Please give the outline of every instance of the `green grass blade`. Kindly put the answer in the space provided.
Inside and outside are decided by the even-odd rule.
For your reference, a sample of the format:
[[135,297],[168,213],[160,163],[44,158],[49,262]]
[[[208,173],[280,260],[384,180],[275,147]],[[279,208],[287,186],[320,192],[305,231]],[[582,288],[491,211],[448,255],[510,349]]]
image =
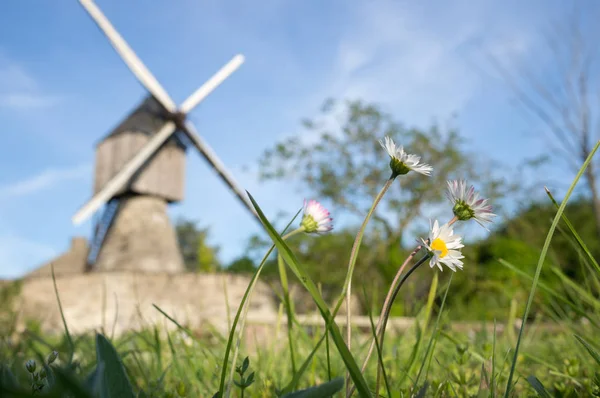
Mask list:
[[545,398],[552,398],[551,396],[537,377],[536,377],[532,375],[527,378],[527,380],[532,387],[540,397]]
[[[424,358],[416,378],[414,382],[414,388],[418,388],[418,382],[423,370],[423,369],[431,350],[432,345],[436,337],[440,320],[442,315],[446,300],[452,281],[454,274],[455,273],[451,273],[449,281],[443,298],[441,303],[439,312],[435,322],[431,337],[428,344]],[[431,353],[433,356],[433,351]]]
[[[246,302],[250,294],[255,283],[258,279],[267,259],[274,249],[276,245],[272,245],[264,256],[259,266],[254,273],[241,301],[233,321],[229,335],[221,368],[221,375],[220,379],[219,390],[216,396],[220,398],[223,397],[229,357],[234,338],[237,325],[239,321]],[[296,217],[293,218],[283,231],[289,227]],[[296,215],[297,216],[299,214],[300,210]],[[235,367],[235,364],[231,365]]]
[[[223,397],[224,390],[225,386],[226,372],[228,365],[229,355],[232,347],[236,329],[238,323],[247,299],[251,291],[263,268],[270,253],[274,250],[274,246],[271,246],[261,263],[255,272],[244,294],[233,321],[226,347],[221,370],[221,377],[219,391],[217,397]],[[231,365],[235,367],[235,364]]]
[[600,301],[592,294],[578,284],[562,272],[559,267],[553,266],[555,267],[551,267],[551,271],[558,276],[562,283],[572,289],[581,300],[596,308],[596,309],[600,308]]
[[292,368],[292,373],[295,374],[297,370],[296,365],[294,348],[293,335],[293,320],[294,316],[289,292],[289,288],[287,274],[284,262],[280,254],[278,254],[277,259],[278,265],[278,269],[280,277],[281,284],[283,291],[283,300],[286,311],[287,317],[287,325],[288,343],[290,351],[291,364]]
[[581,337],[577,335],[573,336],[582,344],[597,363],[599,366],[600,364],[600,354],[588,343]]
[[250,193],[246,192],[252,202],[266,230],[278,249],[285,261],[311,295],[321,314],[328,324],[331,320],[331,325],[329,329],[333,340],[360,395],[366,397],[371,396],[368,386],[355,360],[349,350],[325,302],[319,293],[315,284],[285,242],[268,221],[260,208]]
[[379,341],[377,337],[377,333],[375,325],[373,320],[371,308],[365,289],[363,284],[363,292],[364,298],[366,302],[366,307],[368,310],[368,314],[371,328],[371,332],[374,340],[377,353],[378,362],[378,366],[381,366],[382,374],[388,397],[392,396],[390,387],[389,382],[383,361],[383,356]]
[[53,284],[56,297],[61,317],[65,330],[70,349],[69,355],[68,364],[72,363],[75,347],[67,325],[67,324],[62,307],[58,292],[56,281],[53,264],[51,264],[51,268]]
[[[587,256],[591,263],[595,266],[596,270],[600,272],[600,266],[585,243],[577,232],[572,224],[565,214],[563,213],[561,217],[567,226],[579,246],[584,252]],[[546,192],[550,199],[557,209],[561,208],[549,190],[546,187]]]
[[420,325],[418,318],[415,323],[416,333],[416,341],[412,349],[406,366],[406,370],[399,382],[401,386],[406,379],[412,372],[416,363],[416,360],[421,347],[423,332],[427,327],[429,323],[433,309],[433,305],[437,296],[437,288],[439,281],[438,273],[436,272],[433,277],[427,300],[426,305],[423,311],[425,317],[423,325]]
[[[568,299],[566,298],[564,294],[557,291],[551,288],[542,282],[538,282],[538,287],[545,292],[551,295],[556,299],[567,305],[576,313],[584,318],[588,319],[593,324],[597,327],[600,327],[600,325],[585,311]],[[520,276],[531,281],[533,281],[534,278],[512,264],[502,259],[498,259],[499,263],[508,268]]]
[[309,366],[312,361],[314,356],[325,339],[327,335],[327,331],[320,339],[310,353],[306,359],[302,364],[296,373],[295,373],[291,382],[283,388],[282,393],[288,393],[293,391],[293,390],[298,384],[303,374]]
[[491,379],[490,392],[491,397],[495,397],[495,355],[496,351],[497,333],[497,327],[496,318],[494,318],[493,340],[492,345],[491,369]]
[[334,394],[338,392],[342,389],[344,385],[344,381],[342,377],[338,377],[330,381],[314,387],[309,388],[304,390],[298,391],[284,395],[282,398],[319,398],[330,397]]
[[506,386],[505,398],[508,398],[511,389],[520,346],[527,319],[533,300],[543,265],[545,259],[556,227],[561,218],[570,197],[576,185],[586,169],[589,165],[600,144],[600,140],[596,144],[579,171],[568,190],[563,201],[558,210],[555,216],[544,243],[541,254],[538,261],[534,278],[523,316],[522,324],[519,333],[511,367]]
[[96,351],[98,364],[102,364],[104,368],[103,370],[102,381],[100,384],[100,396],[104,398],[120,398],[135,397],[131,384],[127,375],[122,361],[117,352],[110,342],[102,334],[96,334]]

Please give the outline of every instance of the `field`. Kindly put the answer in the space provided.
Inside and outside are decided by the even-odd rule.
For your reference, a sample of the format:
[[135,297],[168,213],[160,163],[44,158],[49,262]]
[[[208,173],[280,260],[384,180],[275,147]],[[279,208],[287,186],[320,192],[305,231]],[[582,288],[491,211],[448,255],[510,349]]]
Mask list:
[[[413,277],[421,279],[427,293],[413,296],[410,322],[401,322],[390,305],[370,301],[374,294],[351,277],[357,263],[361,239],[374,209],[394,180],[419,167],[413,164],[411,170],[388,145],[392,175],[376,197],[362,227],[358,230],[344,279],[332,301],[325,300],[320,284],[287,243],[293,235],[329,232],[329,213],[316,202],[306,205],[298,229],[278,233],[250,195],[273,244],[252,273],[253,277],[230,325],[230,334],[191,331],[156,305],[176,331],[169,331],[158,325],[149,325],[145,330],[111,339],[111,331],[76,336],[69,333],[67,321],[63,336],[42,336],[33,329],[14,334],[12,314],[2,317],[2,332],[0,386],[5,396],[159,397],[273,397],[342,397],[353,391],[355,396],[424,397],[447,397],[554,396],[567,397],[600,396],[600,357],[597,338],[600,325],[600,267],[576,227],[564,214],[569,199],[600,143],[588,157],[561,203],[553,201],[553,220],[538,253],[535,268],[527,269],[499,257],[495,262],[529,289],[510,296],[505,307],[478,309],[479,321],[461,322],[469,308],[476,308],[485,288],[465,302],[452,288],[455,277],[462,287],[470,269],[459,261],[460,241],[443,230],[450,225],[433,226],[428,239],[399,266],[388,293],[392,303]],[[275,269],[281,301],[278,320],[261,326],[245,316],[254,286],[272,253],[276,253]],[[577,253],[584,277],[563,273],[548,256],[556,233],[562,235]],[[486,209],[455,183],[454,223],[480,217],[485,221]],[[297,314],[288,292],[292,278],[308,292],[316,309],[316,322]],[[348,291],[364,298],[367,315],[336,315],[345,304]],[[365,371],[360,371],[372,341],[376,342]],[[255,341],[255,330],[262,330],[264,339]],[[379,321],[389,322],[380,334]],[[348,335],[347,323],[355,325]],[[4,302],[11,293],[3,290]],[[295,216],[288,226],[298,224]],[[549,271],[555,278],[544,278]]]

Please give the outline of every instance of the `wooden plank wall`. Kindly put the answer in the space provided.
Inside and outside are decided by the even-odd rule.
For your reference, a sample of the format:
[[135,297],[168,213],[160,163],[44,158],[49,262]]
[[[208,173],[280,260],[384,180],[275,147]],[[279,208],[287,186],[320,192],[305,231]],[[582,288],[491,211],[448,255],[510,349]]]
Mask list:
[[[171,202],[183,200],[184,193],[185,151],[172,139],[164,144],[146,166],[140,174],[136,176],[130,190],[137,193],[159,196]],[[144,146],[149,139],[149,134],[140,131],[135,132],[124,132],[108,137],[97,146],[94,190],[95,194]],[[123,193],[125,189],[118,193]]]

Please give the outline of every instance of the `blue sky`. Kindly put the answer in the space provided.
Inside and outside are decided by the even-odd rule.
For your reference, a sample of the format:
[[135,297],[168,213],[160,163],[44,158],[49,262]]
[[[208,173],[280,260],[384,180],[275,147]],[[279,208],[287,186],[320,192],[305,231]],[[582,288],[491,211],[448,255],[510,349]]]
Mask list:
[[[507,68],[514,71],[527,62],[550,62],[542,34],[571,7],[559,0],[418,2],[369,0],[323,1],[145,1],[96,0],[99,7],[178,104],[237,53],[243,53],[247,61],[188,116],[245,188],[252,192],[268,215],[298,209],[306,192],[296,190],[293,182],[260,184],[256,177],[256,162],[260,153],[278,139],[301,131],[300,119],[316,115],[324,98],[360,98],[378,102],[409,126],[428,127],[434,119],[444,123],[455,113],[459,116],[452,122],[471,142],[470,146],[502,161],[516,163],[527,155],[547,151],[538,121],[516,108],[512,94],[484,60],[484,49],[502,60]],[[132,110],[146,93],[77,0],[48,2],[23,0],[6,2],[0,15],[0,120],[4,121],[0,151],[0,277],[18,277],[66,249],[72,235],[90,236],[91,221],[74,227],[70,217],[91,196],[94,144]],[[169,212],[198,220],[212,227],[213,243],[221,244],[221,259],[226,262],[243,253],[247,237],[261,229],[198,155],[190,150],[187,160],[186,199]],[[598,2],[582,1],[587,16],[598,15]],[[564,183],[571,174],[558,172]]]

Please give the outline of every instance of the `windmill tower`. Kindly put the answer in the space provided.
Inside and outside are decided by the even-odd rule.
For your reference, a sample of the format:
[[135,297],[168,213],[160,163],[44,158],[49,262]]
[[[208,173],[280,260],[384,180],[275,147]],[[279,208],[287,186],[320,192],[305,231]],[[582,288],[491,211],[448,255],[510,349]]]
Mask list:
[[115,29],[92,0],[80,0],[81,3],[137,78],[149,92],[149,96],[110,133],[97,144],[93,196],[73,217],[74,224],[79,224],[104,207],[104,211],[94,227],[87,268],[95,271],[134,270],[180,273],[184,268],[175,231],[167,216],[167,204],[182,201],[184,194],[184,175],[186,148],[191,146],[198,150],[248,210],[256,217],[256,212],[244,192],[238,185],[212,150],[198,135],[192,123],[186,119],[186,115],[244,62],[243,56],[237,55],[198,89],[178,107],[171,98]]

